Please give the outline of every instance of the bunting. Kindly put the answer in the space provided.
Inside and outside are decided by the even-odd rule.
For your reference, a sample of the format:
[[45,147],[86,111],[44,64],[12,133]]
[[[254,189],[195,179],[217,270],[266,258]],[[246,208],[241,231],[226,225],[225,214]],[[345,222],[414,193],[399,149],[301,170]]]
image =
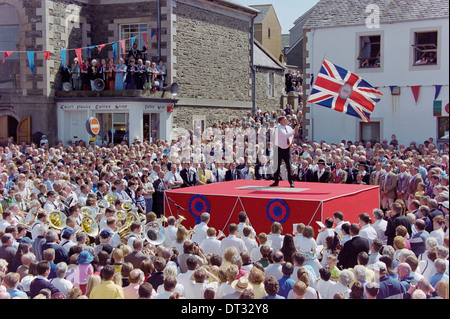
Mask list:
[[29,63],[29,67],[30,67],[32,73],[34,73],[34,62],[35,52],[33,51],[27,51],[27,55]]
[[145,46],[148,51],[148,46],[147,33],[143,33],[142,36],[145,43]]
[[80,64],[81,64],[83,60],[82,57],[81,48],[77,48],[76,50],[75,48],[75,53],[77,57]]
[[112,45],[113,55],[113,59],[116,60],[117,50],[117,42],[113,42]]
[[97,46],[98,52],[99,53],[100,53],[102,49],[107,45],[105,44],[101,44]]
[[65,72],[66,68],[66,60],[67,50],[63,49],[61,50],[60,51],[61,63],[64,70]]
[[422,86],[418,85],[416,86],[411,86],[411,88],[415,101],[416,105],[418,100],[420,89],[420,87]]
[[434,99],[435,101],[438,97],[439,96],[442,85],[435,85],[435,94]]
[[4,54],[2,64],[5,62],[5,58],[9,56],[15,52],[16,51],[5,51]]
[[125,39],[121,39],[123,40],[120,40],[121,50],[122,48],[122,54],[124,58],[126,56],[125,45]]
[[46,60],[50,60],[51,54],[51,52],[49,51],[44,51],[44,59]]

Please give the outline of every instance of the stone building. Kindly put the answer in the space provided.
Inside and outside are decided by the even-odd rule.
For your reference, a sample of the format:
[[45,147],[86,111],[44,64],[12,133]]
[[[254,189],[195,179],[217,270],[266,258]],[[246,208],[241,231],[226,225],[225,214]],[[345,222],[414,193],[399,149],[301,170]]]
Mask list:
[[[256,90],[267,90],[267,82],[262,89],[258,87],[253,65],[253,23],[258,11],[232,0],[21,0],[0,0],[0,39],[0,54],[12,52],[0,66],[0,125],[0,145],[4,145],[8,136],[12,136],[19,142],[37,142],[42,134],[46,134],[52,144],[59,138],[64,144],[69,140],[86,140],[90,137],[85,128],[86,120],[92,117],[99,119],[102,128],[96,140],[118,143],[124,136],[155,140],[159,138],[169,139],[173,128],[192,129],[195,120],[207,126],[220,119],[227,121],[232,118],[241,117],[256,109]],[[168,70],[163,84],[168,91],[172,83],[178,83],[178,93],[176,97],[165,91],[152,92],[137,90],[111,91],[64,91],[62,80],[62,62],[70,66],[79,48],[83,59],[102,59],[126,57],[132,43],[129,38],[133,38],[139,49],[148,44],[148,60],[156,62],[161,59]],[[29,68],[28,51],[34,51],[34,72]]]

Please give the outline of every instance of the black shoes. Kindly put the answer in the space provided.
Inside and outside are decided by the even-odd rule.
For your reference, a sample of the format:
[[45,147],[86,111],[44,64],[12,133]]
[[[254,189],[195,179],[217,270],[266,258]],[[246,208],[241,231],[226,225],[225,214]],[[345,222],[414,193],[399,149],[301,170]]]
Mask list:
[[274,187],[278,186],[278,182],[273,182],[275,183],[270,184],[270,187]]

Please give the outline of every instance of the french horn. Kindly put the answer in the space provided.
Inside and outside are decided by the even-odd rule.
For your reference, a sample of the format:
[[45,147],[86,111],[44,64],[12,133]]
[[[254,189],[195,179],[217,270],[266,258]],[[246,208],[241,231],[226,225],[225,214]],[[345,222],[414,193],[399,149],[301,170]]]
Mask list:
[[87,234],[87,235],[91,237],[95,237],[98,235],[99,231],[99,227],[98,225],[93,218],[87,215],[85,215],[82,219],[79,230],[76,232],[83,231]]

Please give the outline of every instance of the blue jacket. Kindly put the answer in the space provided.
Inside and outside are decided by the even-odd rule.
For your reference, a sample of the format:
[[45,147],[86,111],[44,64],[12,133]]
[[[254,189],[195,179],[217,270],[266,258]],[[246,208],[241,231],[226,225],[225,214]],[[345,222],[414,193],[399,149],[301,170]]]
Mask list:
[[380,278],[379,287],[379,292],[377,296],[377,299],[403,299],[403,295],[407,292],[404,286],[396,279],[386,276]]

